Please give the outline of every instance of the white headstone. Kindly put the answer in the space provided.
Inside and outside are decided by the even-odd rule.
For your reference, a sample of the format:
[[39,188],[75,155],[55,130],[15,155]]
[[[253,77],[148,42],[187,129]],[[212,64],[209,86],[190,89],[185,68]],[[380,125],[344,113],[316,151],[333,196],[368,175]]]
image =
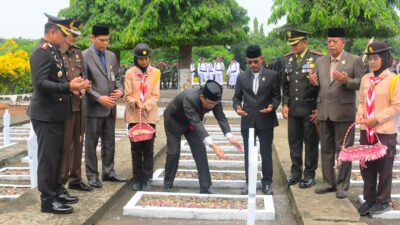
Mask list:
[[8,109],[7,109],[4,114],[3,117],[3,132],[4,146],[6,146],[10,145],[10,114]]
[[248,159],[249,161],[248,166],[249,164],[248,173],[248,204],[247,221],[247,225],[254,225],[255,223],[256,209],[256,193],[257,181],[258,159],[258,147],[255,143],[254,128],[250,128],[249,131],[249,151],[248,153],[249,155]]
[[37,159],[38,150],[37,137],[33,129],[32,124],[30,124],[30,132],[29,137],[27,141],[28,148],[29,164],[31,180],[31,188],[33,188],[37,187],[37,177],[38,157]]

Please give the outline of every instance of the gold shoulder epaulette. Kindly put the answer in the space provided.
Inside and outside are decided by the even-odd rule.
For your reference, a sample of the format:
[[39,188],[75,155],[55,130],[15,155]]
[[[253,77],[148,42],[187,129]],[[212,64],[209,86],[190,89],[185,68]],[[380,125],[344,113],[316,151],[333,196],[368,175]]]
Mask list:
[[322,56],[323,54],[319,52],[314,50],[310,50],[310,52],[317,55]]
[[287,53],[286,55],[283,56],[286,57],[291,56],[293,53],[294,52],[289,52],[291,53]]

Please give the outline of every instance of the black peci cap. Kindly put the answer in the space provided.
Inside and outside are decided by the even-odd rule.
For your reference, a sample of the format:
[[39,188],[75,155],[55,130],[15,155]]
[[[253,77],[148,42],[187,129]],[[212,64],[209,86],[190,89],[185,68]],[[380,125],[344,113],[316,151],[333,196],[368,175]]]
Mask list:
[[329,28],[328,31],[328,37],[346,37],[345,29],[343,28]]
[[213,101],[220,101],[222,97],[222,92],[223,92],[222,88],[220,84],[213,80],[208,80],[202,90],[202,94],[205,98],[210,100]]
[[246,51],[246,57],[251,59],[252,58],[256,58],[261,56],[262,54],[261,55],[261,50],[259,46],[257,45],[253,45],[255,46],[249,46]]
[[98,25],[94,25],[92,28],[92,35],[109,35],[109,26]]

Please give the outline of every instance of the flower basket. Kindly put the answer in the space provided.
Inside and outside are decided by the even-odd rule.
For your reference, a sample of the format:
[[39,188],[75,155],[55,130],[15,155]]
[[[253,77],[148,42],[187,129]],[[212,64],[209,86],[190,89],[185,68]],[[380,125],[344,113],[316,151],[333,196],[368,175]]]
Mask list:
[[149,124],[143,123],[139,123],[129,129],[128,135],[131,142],[137,142],[149,140],[153,138],[155,131],[155,129],[151,126]]
[[354,122],[348,129],[344,138],[343,144],[337,160],[337,165],[340,165],[342,162],[347,161],[360,161],[360,167],[362,168],[366,168],[366,162],[368,161],[372,161],[376,160],[385,156],[387,150],[387,146],[383,145],[380,140],[377,134],[375,133],[376,136],[378,141],[376,144],[372,145],[355,145],[346,148],[345,145],[349,132],[351,129],[355,124]]

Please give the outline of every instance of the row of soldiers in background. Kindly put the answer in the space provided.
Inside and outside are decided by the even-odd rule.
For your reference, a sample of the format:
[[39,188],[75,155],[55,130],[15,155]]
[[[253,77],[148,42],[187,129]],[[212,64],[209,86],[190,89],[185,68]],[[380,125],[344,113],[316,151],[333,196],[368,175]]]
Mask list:
[[[225,66],[220,56],[218,56],[215,63],[214,60],[210,60],[207,64],[202,56],[201,60],[200,58],[200,62],[197,66],[197,75],[200,86],[203,86],[207,80],[214,80],[223,86],[224,82],[224,77],[223,75],[225,70]],[[226,71],[227,79],[227,88],[234,88],[236,84],[237,77],[240,73],[240,66],[238,62],[233,58],[231,62]],[[194,79],[196,75],[196,69],[195,64],[191,63],[190,67],[192,79],[192,85],[195,85]]]

